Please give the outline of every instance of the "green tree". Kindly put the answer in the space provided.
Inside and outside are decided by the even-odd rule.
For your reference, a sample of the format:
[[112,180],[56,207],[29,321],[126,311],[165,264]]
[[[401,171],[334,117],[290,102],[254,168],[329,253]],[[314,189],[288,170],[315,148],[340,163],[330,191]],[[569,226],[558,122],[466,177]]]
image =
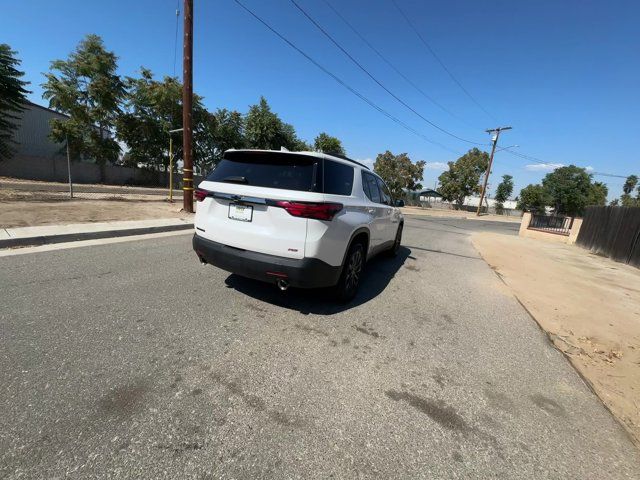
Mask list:
[[[124,110],[117,120],[117,135],[129,148],[124,163],[133,166],[141,166],[158,171],[166,171],[169,165],[168,148],[170,130],[179,128],[182,124],[182,85],[176,77],[166,77],[161,81],[155,80],[150,70],[142,67],[139,78],[127,77],[126,82],[127,95]],[[202,174],[210,170],[220,159],[225,149],[232,148],[241,148],[244,144],[243,133],[243,116],[239,113],[221,109],[214,113],[208,112],[204,106],[202,97],[194,93],[192,110],[193,128],[193,161],[196,172]],[[177,171],[177,163],[183,159],[182,134],[174,132],[173,137],[174,171]]]
[[495,194],[495,199],[497,203],[497,210],[502,211],[504,207],[504,202],[508,200],[512,193],[514,188],[513,177],[510,175],[505,174],[502,178],[502,182],[497,186]]
[[246,121],[246,137],[249,148],[266,149],[279,149],[281,145],[276,145],[282,122],[276,114],[272,112],[265,98],[261,97],[258,104],[250,106]]
[[463,205],[466,197],[470,195],[479,193],[480,189],[479,181],[481,176],[488,168],[489,156],[487,152],[481,151],[477,148],[473,148],[454,162],[448,162],[449,169],[441,174],[439,177],[440,186],[438,191],[446,201],[455,202],[458,209]]
[[246,119],[245,130],[246,143],[249,148],[279,150],[282,146],[291,151],[311,150],[310,146],[305,142],[297,137],[295,130],[293,126],[284,122],[272,111],[265,98],[261,97],[258,104],[250,106]]
[[632,194],[638,183],[638,177],[635,175],[629,175],[626,180],[623,186],[623,193],[620,198],[621,206],[640,206],[640,185],[639,188],[637,198],[633,198]]
[[5,44],[0,44],[0,161],[10,158],[13,154],[14,150],[12,137],[16,128],[15,120],[18,119],[18,115],[24,108],[24,103],[26,100],[26,94],[31,93],[24,88],[29,83],[20,79],[25,73],[18,70],[21,62],[16,56],[16,52],[11,49],[9,45]]
[[555,212],[572,216],[581,215],[588,204],[595,201],[600,202],[598,195],[602,193],[602,187],[596,187],[599,191],[594,195],[594,186],[591,175],[587,173],[585,169],[572,165],[564,167],[561,167],[548,174],[543,178],[542,183],[550,199],[550,203],[554,208]]
[[608,189],[607,185],[602,182],[593,182],[591,186],[587,199],[586,206],[605,206],[607,198],[608,193]]
[[623,193],[627,194],[631,194],[636,187],[638,183],[638,178],[637,176],[632,174],[627,177],[625,182],[623,186]]
[[44,92],[43,97],[49,100],[50,107],[71,117],[67,120],[55,119],[51,121],[51,137],[58,142],[65,142],[68,138],[69,146],[74,156],[81,155],[95,160],[100,166],[118,161],[120,147],[112,135],[125,95],[124,85],[117,73],[117,58],[114,53],[106,50],[103,41],[99,36],[91,34],[86,36],[67,60],[56,60],[51,63],[51,71],[45,75],[47,81],[43,84]]
[[536,184],[531,184],[522,189],[518,198],[517,207],[520,210],[538,212],[544,212],[546,206],[548,206],[551,200],[546,190],[542,185]]
[[244,136],[244,117],[240,112],[223,109],[218,109],[215,113],[210,113],[205,111],[200,115],[196,124],[200,126],[194,130],[195,149],[194,154],[194,161],[199,172],[204,175],[214,167],[222,158],[225,151],[232,148],[238,149],[246,147],[246,140]]
[[336,137],[331,136],[324,132],[322,132],[315,138],[314,143],[314,149],[317,151],[329,154],[333,154],[346,155],[346,154],[341,141]]
[[377,155],[374,165],[374,171],[384,180],[388,187],[393,198],[396,199],[404,198],[404,191],[411,191],[421,189],[422,185],[418,182],[423,179],[424,161],[418,161],[414,164],[405,152],[395,156],[391,151],[387,151]]
[[[166,169],[169,162],[168,155],[169,130],[179,128],[182,124],[182,86],[176,78],[165,77],[163,81],[154,80],[151,70],[141,67],[140,77],[127,77],[125,81],[127,94],[123,112],[117,119],[117,135],[128,147],[126,163],[132,166],[141,166],[156,170]],[[182,159],[182,134],[173,134],[175,159]],[[197,107],[199,100],[196,96],[193,100]]]
[[243,115],[237,111],[232,111],[225,109],[219,109],[213,114],[214,120],[214,128],[213,143],[215,151],[214,155],[216,162],[220,160],[224,151],[233,148],[237,149],[246,147],[246,139],[244,134],[245,122]]
[[296,138],[295,144],[293,150],[296,151],[313,151],[313,146],[304,140],[300,139],[301,138]]
[[280,144],[289,150],[294,151],[311,151],[312,147],[305,141],[299,138],[296,133],[293,125],[286,123],[282,122],[279,137]]

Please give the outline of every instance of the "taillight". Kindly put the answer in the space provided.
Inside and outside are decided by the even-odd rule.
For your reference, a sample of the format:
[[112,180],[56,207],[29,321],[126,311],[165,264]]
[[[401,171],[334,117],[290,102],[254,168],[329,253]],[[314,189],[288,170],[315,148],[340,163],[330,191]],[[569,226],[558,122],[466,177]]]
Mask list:
[[194,191],[195,200],[200,202],[204,200],[210,192],[206,190],[198,188],[197,187]]
[[343,205],[338,203],[310,203],[286,201],[276,201],[275,204],[279,207],[284,208],[291,216],[330,221],[343,207]]

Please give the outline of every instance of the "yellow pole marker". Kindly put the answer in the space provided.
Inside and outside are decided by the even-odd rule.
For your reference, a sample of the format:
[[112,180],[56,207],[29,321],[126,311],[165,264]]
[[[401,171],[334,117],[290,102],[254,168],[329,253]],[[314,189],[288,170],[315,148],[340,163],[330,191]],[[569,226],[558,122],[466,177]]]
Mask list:
[[[193,185],[193,180],[194,179],[190,178],[183,177],[183,191],[192,191],[194,190]],[[193,172],[193,169],[185,168],[183,168],[183,173],[186,172]]]

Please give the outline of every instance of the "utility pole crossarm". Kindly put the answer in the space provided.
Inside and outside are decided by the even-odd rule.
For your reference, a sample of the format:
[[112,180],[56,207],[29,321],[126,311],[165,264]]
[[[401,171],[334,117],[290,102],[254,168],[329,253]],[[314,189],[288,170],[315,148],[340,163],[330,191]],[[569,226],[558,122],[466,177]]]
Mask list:
[[[479,202],[476,214],[478,216],[480,216],[483,201],[485,197],[488,181],[491,171],[494,156],[496,149],[497,143],[501,132],[503,131],[513,129],[509,126],[504,126],[491,129],[487,129],[486,132],[493,135],[492,144],[492,148],[489,161],[488,167],[485,173],[483,185]],[[489,207],[487,203],[487,212]]]

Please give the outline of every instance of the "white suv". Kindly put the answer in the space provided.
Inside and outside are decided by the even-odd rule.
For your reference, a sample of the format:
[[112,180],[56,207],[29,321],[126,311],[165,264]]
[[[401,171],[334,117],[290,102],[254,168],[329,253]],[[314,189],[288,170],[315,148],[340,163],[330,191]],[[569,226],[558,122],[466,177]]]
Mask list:
[[365,261],[384,250],[395,256],[399,250],[404,220],[400,210],[396,208],[385,183],[365,166],[348,158],[313,152],[297,152],[262,150],[228,150],[221,161],[194,192],[197,202],[193,247],[201,261],[243,276],[277,284],[283,291],[290,286],[308,288],[333,286],[339,299],[347,301],[355,296]]

